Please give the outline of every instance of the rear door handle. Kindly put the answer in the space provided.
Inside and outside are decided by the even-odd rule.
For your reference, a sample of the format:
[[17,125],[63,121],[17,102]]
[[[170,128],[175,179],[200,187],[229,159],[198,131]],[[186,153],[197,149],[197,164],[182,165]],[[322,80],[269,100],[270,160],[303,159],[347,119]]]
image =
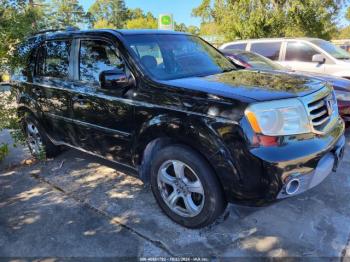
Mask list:
[[42,93],[41,88],[37,87],[34,87],[32,90],[33,93],[38,96],[41,96]]
[[77,103],[81,105],[84,105],[86,102],[87,101],[86,98],[83,97],[85,96],[79,95],[75,96],[73,99],[74,101],[72,102]]

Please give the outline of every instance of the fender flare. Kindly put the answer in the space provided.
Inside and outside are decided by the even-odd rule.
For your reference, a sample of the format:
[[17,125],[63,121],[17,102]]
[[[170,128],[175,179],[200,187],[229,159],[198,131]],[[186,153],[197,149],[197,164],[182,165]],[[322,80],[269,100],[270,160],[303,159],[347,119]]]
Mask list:
[[186,145],[197,151],[206,159],[213,169],[225,193],[231,191],[230,184],[225,181],[239,181],[239,175],[237,170],[234,166],[234,161],[231,155],[218,134],[211,127],[204,119],[176,117],[170,117],[166,115],[160,115],[153,118],[144,124],[136,135],[136,138],[133,145],[133,160],[134,164],[140,166],[139,171],[139,176],[145,183],[149,183],[150,165],[153,153],[166,145],[179,143]]

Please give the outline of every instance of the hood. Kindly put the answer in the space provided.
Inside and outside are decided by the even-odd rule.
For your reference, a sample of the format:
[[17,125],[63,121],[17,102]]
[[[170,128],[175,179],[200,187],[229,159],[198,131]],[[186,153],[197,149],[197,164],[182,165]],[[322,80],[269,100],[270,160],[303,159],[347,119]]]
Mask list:
[[201,77],[196,77],[184,78],[173,80],[169,80],[161,81],[161,83],[183,89],[189,89],[193,91],[199,91],[222,96],[229,98],[247,98],[258,101],[265,101],[299,97],[307,95],[317,91],[325,86],[325,84],[322,80],[302,75],[290,74],[284,72],[270,71],[272,72],[249,70],[238,70],[225,73]]

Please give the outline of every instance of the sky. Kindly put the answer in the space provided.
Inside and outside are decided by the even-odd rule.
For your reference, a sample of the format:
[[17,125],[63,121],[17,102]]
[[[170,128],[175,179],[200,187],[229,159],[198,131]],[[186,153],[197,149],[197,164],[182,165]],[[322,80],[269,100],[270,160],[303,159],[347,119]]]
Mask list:
[[[158,17],[159,14],[166,13],[173,13],[174,21],[178,23],[184,23],[188,26],[191,25],[200,26],[200,19],[191,16],[192,9],[200,5],[203,0],[125,0],[126,6],[129,8],[140,8],[146,12],[151,12],[154,16]],[[95,0],[79,0],[83,6],[85,10],[88,10],[90,6],[94,3]]]

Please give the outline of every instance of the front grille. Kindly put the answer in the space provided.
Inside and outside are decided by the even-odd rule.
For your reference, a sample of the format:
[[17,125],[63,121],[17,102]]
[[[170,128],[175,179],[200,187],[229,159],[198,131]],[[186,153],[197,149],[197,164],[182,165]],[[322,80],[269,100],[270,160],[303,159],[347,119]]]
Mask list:
[[315,132],[320,132],[320,133],[326,130],[331,121],[332,121],[333,117],[332,117],[337,110],[337,106],[336,101],[334,97],[333,92],[328,89],[323,89],[315,94],[314,94],[305,101],[311,124]]
[[313,127],[317,129],[322,128],[323,125],[328,123],[330,119],[332,111],[330,112],[328,103],[329,97],[330,96],[326,96],[316,101],[310,103],[308,106]]

